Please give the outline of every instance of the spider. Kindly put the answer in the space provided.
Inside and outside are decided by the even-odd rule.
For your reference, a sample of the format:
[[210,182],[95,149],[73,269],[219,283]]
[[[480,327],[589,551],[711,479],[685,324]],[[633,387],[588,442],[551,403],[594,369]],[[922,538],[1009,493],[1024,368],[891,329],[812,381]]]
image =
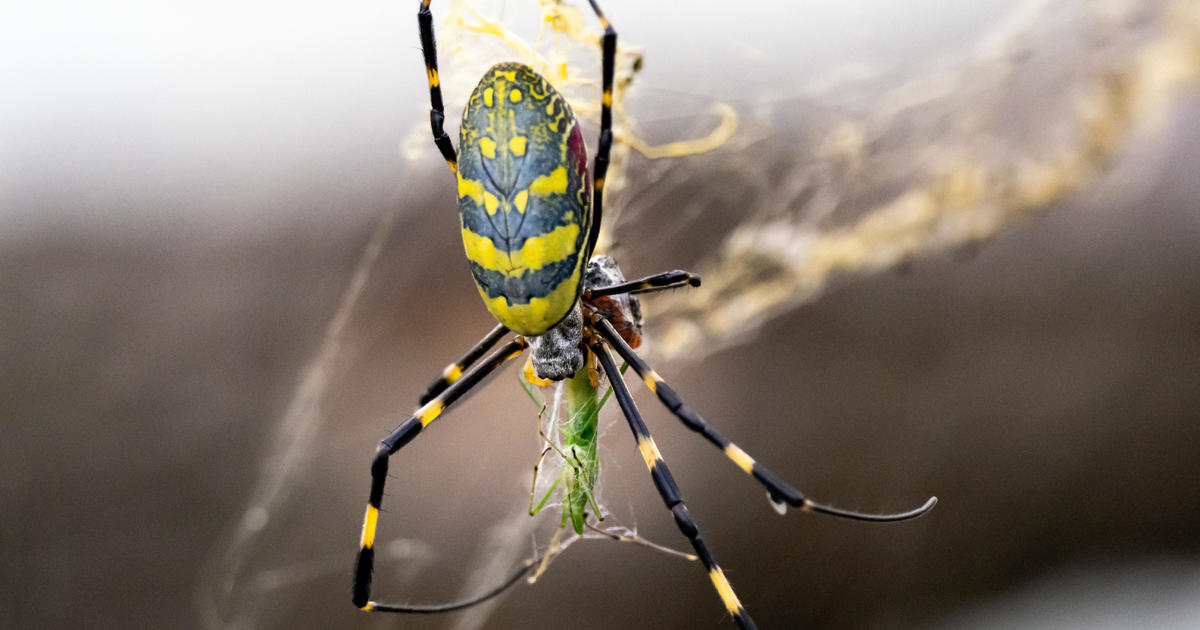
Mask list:
[[[520,63],[500,63],[487,71],[469,97],[463,116],[458,154],[446,132],[430,0],[420,0],[418,23],[431,100],[430,120],[434,142],[457,179],[459,216],[465,250],[477,289],[498,325],[437,378],[422,397],[418,409],[380,442],[371,465],[371,486],[354,573],[353,604],[366,611],[424,613],[462,609],[497,595],[529,571],[535,560],[526,561],[508,580],[484,594],[462,602],[428,606],[380,603],[370,599],[376,532],[390,458],[459,399],[510,360],[531,349],[532,380],[590,379],[594,389],[601,369],[606,376],[660,497],[703,565],[724,606],[740,629],[756,628],[705,542],[611,355],[609,347],[632,368],[673,415],[724,453],[734,465],[764,485],[773,504],[849,519],[886,522],[916,518],[936,504],[935,496],[916,509],[894,514],[868,514],[844,510],[811,501],[701,419],[655,371],[632,350],[640,344],[640,315],[636,295],[701,284],[698,276],[678,269],[626,282],[611,257],[594,253],[602,217],[603,188],[612,144],[612,92],[617,35],[595,0],[588,0],[603,29],[601,119],[596,155],[590,175],[580,126],[566,100],[539,73]],[[577,532],[586,518],[586,500],[565,502]],[[595,468],[578,476],[589,499]],[[594,454],[595,430],[581,438]],[[479,360],[511,332],[516,334],[486,358]]]

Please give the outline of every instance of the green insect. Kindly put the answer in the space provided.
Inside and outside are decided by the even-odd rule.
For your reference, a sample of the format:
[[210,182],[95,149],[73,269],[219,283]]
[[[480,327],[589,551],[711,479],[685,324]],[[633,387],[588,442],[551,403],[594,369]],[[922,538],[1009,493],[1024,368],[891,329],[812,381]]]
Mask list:
[[[582,369],[566,381],[565,389],[566,421],[562,424],[560,440],[557,444],[543,431],[541,413],[539,413],[539,433],[547,444],[536,464],[530,499],[529,516],[536,516],[560,484],[565,485],[561,527],[565,527],[568,520],[577,534],[582,534],[587,526],[588,509],[598,517],[601,512],[594,495],[599,469],[597,454],[598,413],[611,394],[611,389],[598,399],[596,385],[592,383],[589,372]],[[545,456],[552,450],[556,451],[566,465],[538,503],[534,506],[538,474]],[[526,382],[522,381],[522,385],[531,399],[537,404],[541,402]]]
[[[510,360],[531,349],[529,381],[566,381],[568,417],[559,447],[570,470],[555,483],[566,482],[563,523],[582,533],[595,506],[597,413],[609,395],[599,396],[600,373],[606,376],[662,501],[703,565],[726,610],[742,630],[756,627],[702,537],[608,349],[615,351],[678,420],[720,449],[732,463],[764,486],[774,504],[846,518],[870,521],[897,521],[921,516],[935,505],[935,497],[914,510],[892,514],[862,514],[812,502],[702,420],[633,350],[640,344],[641,318],[636,295],[701,284],[698,276],[678,269],[627,282],[610,256],[593,255],[601,223],[604,182],[612,141],[612,92],[617,35],[594,0],[588,0],[603,28],[600,140],[590,175],[580,127],[567,102],[543,77],[524,65],[504,62],[487,71],[468,100],[460,130],[460,156],[444,130],[444,113],[429,0],[421,0],[418,21],[431,98],[431,126],[435,144],[457,178],[460,226],[471,273],[484,303],[500,323],[457,361],[447,367],[421,398],[421,406],[382,441],[371,463],[371,484],[354,574],[353,604],[365,611],[423,613],[462,609],[497,595],[532,570],[531,560],[498,586],[470,600],[430,606],[379,603],[370,599],[376,533],[390,456],[407,444],[457,400]],[[501,340],[513,332],[515,336],[484,358]]]

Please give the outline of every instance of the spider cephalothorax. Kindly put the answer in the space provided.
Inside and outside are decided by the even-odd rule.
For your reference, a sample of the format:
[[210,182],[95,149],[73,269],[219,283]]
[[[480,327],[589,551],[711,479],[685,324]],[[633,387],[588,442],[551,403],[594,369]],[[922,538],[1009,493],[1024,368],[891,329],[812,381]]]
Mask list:
[[583,367],[586,353],[585,334],[585,311],[587,316],[586,331],[591,336],[595,335],[592,319],[597,315],[611,322],[622,338],[633,348],[641,345],[641,314],[639,300],[630,294],[607,295],[593,298],[588,297],[592,291],[620,285],[626,280],[612,256],[600,254],[595,256],[588,262],[584,276],[584,296],[554,328],[539,336],[527,336],[530,346],[533,371],[537,378],[552,381],[559,381],[570,377]]

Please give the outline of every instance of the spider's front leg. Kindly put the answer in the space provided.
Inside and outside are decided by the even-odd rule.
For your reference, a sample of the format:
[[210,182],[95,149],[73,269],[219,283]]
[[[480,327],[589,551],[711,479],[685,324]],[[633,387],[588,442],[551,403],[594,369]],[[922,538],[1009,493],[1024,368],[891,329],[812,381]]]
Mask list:
[[371,601],[370,596],[374,562],[374,543],[388,470],[390,456],[407,444],[455,402],[509,360],[518,356],[526,349],[528,343],[522,336],[506,344],[441,393],[424,404],[381,441],[371,464],[371,485],[360,542],[360,548],[355,561],[353,588],[353,602],[355,606],[367,611],[418,613],[444,612],[468,607],[497,595],[524,575],[536,560],[528,562],[500,585],[484,594],[464,601],[435,605],[387,604]]
[[419,400],[419,404],[424,405],[461,378],[464,373],[481,357],[489,350],[509,331],[503,324],[497,326],[458,359],[444,368],[438,378],[431,383]]
[[726,609],[741,630],[756,630],[755,624],[740,602],[723,572],[703,541],[667,465],[649,432],[617,367],[599,339],[593,339],[590,346],[608,377],[615,396],[637,442],[637,446],[649,470],[655,485],[665,505],[672,513],[679,529],[688,539],[705,568]]

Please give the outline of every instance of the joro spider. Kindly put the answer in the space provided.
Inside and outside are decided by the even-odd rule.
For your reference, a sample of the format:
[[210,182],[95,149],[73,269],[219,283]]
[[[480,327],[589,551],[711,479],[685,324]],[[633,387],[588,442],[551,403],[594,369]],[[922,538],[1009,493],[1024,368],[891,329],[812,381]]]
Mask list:
[[[843,510],[811,501],[703,421],[632,348],[640,344],[640,322],[635,295],[700,284],[699,277],[679,269],[625,282],[610,256],[593,255],[601,223],[604,182],[612,143],[612,91],[617,35],[595,0],[588,1],[604,29],[602,44],[602,102],[599,142],[589,183],[585,146],[578,123],[565,99],[539,74],[520,63],[501,63],[487,71],[467,101],[460,132],[460,156],[443,128],[445,119],[429,0],[421,0],[417,18],[431,97],[430,122],[435,143],[458,181],[458,205],[464,246],[477,289],[499,325],[442,373],[421,398],[421,406],[382,441],[371,463],[371,486],[354,574],[353,603],[364,611],[426,613],[459,610],[497,595],[528,572],[536,561],[530,560],[494,589],[466,601],[429,606],[379,603],[370,599],[376,529],[391,455],[412,440],[450,406],[504,364],[532,347],[531,366],[538,378],[553,381],[592,376],[597,361],[607,378],[660,496],[703,565],[727,611],[741,629],[756,628],[703,539],[606,346],[628,363],[673,415],[722,451],[731,462],[765,486],[773,503],[848,519],[883,522],[911,519],[928,512],[936,502],[935,496],[913,511],[888,514],[869,514]],[[567,501],[575,531],[581,531],[585,501]],[[589,497],[595,481],[593,476],[577,475]],[[509,332],[517,335],[477,364]],[[589,436],[594,453],[595,431]]]

